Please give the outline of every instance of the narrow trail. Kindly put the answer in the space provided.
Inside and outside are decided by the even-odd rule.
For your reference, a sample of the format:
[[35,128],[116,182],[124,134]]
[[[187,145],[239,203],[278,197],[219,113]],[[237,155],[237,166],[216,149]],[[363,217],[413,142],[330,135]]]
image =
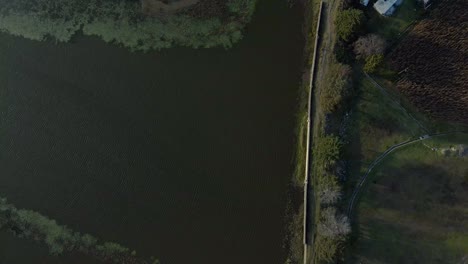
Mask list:
[[305,167],[304,190],[304,197],[303,240],[303,263],[307,264],[311,247],[313,244],[313,234],[309,234],[312,229],[314,222],[313,217],[310,216],[314,210],[315,198],[313,191],[313,180],[309,181],[310,175],[310,152],[312,151],[311,138],[316,132],[311,132],[314,126],[312,121],[317,120],[313,116],[316,112],[315,108],[316,106],[316,89],[314,89],[314,84],[317,64],[319,42],[320,38],[321,23],[323,14],[324,5],[324,1],[321,1],[318,13],[317,23],[315,31],[315,37],[312,64],[310,70],[310,75],[307,118],[306,149],[306,162]]
[[313,250],[315,237],[315,220],[316,214],[314,189],[315,181],[310,169],[311,157],[309,153],[312,149],[312,144],[314,140],[319,134],[321,120],[319,96],[321,88],[323,85],[330,58],[333,54],[331,50],[334,35],[333,22],[333,14],[338,7],[339,1],[333,0],[322,0],[320,3],[319,14],[317,22],[313,60],[311,70],[311,77],[309,85],[308,112],[307,150],[306,159],[306,172],[304,186],[304,249],[303,264],[314,264],[315,255]]
[[351,219],[354,207],[357,200],[357,197],[361,191],[373,169],[380,163],[390,154],[396,150],[405,146],[433,138],[453,134],[468,134],[468,132],[462,131],[454,131],[450,132],[428,135],[423,135],[416,139],[405,141],[394,145],[389,148],[372,162],[369,166],[365,174],[360,178],[359,182],[354,190],[350,201],[347,210],[347,216]]

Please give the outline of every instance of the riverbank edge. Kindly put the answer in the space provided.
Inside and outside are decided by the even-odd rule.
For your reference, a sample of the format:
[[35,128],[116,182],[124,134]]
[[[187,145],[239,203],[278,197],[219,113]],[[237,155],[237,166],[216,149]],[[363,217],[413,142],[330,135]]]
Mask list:
[[[317,37],[316,30],[318,22],[321,0],[307,0],[300,4],[304,7],[303,31],[303,35],[305,42],[303,60],[302,77],[298,92],[297,103],[295,133],[295,139],[294,170],[292,180],[292,191],[299,196],[305,197],[305,178],[306,172],[307,150],[308,116],[310,95],[311,69],[315,53],[314,48]],[[288,221],[288,240],[289,242],[288,257],[285,264],[298,263],[304,263],[304,242],[305,234],[304,221],[305,217],[304,212],[304,199],[302,199],[293,204],[293,208]]]
[[[341,160],[344,142],[343,137],[343,123],[346,127],[347,113],[349,106],[348,98],[353,96],[353,82],[349,66],[336,61],[335,49],[338,39],[335,29],[335,19],[340,11],[344,8],[343,2],[334,0],[320,1],[313,1],[320,6],[320,16],[316,20],[316,35],[307,39],[318,40],[319,45],[312,57],[318,60],[313,62],[317,66],[311,68],[316,78],[310,79],[309,117],[310,139],[309,149],[311,158],[305,158],[309,165],[309,170],[304,174],[310,178],[304,181],[304,201],[308,201],[307,208],[304,209],[304,251],[303,263],[331,263],[338,259],[350,230],[349,221],[341,210],[342,182],[343,165]],[[337,231],[332,229],[338,225]]]

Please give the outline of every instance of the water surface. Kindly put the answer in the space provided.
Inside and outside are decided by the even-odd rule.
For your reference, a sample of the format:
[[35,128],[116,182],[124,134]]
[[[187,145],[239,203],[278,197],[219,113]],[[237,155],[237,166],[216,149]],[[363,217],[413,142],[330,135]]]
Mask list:
[[[178,48],[145,54],[133,53],[93,38],[78,38],[71,44],[40,43],[0,34],[0,194],[19,207],[36,210],[77,231],[92,234],[107,241],[114,241],[136,249],[139,255],[159,257],[164,264],[222,264],[255,263],[282,264],[285,257],[283,246],[287,187],[292,175],[293,140],[297,90],[299,86],[302,43],[300,10],[287,8],[284,0],[262,1],[243,41],[231,50]],[[76,256],[53,257],[47,256],[45,247],[1,233],[0,238],[0,263],[84,263]]]

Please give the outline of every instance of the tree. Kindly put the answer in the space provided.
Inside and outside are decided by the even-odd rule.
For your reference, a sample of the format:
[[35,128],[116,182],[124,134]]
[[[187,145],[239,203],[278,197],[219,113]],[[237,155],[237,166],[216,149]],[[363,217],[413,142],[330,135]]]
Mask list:
[[320,196],[320,203],[324,205],[336,203],[340,198],[341,197],[341,193],[339,189],[338,188],[332,189],[334,188],[328,188],[321,190],[319,194]]
[[372,55],[383,54],[386,46],[386,43],[384,39],[378,35],[374,34],[370,34],[359,38],[354,44],[354,51],[358,59],[365,59],[370,56]]
[[374,54],[376,55],[372,55],[366,58],[364,67],[364,71],[368,73],[372,73],[376,71],[377,67],[383,62],[384,58],[385,57],[381,54]]
[[323,236],[317,235],[314,242],[315,251],[314,253],[316,257],[318,263],[333,263],[333,259],[334,259],[336,255],[340,245],[339,244],[335,239]]
[[322,236],[331,238],[335,238],[339,240],[343,240],[347,234],[348,235],[351,231],[351,228],[347,217],[341,214],[337,214],[336,209],[333,207],[322,210],[321,215],[321,219],[318,225],[318,233]]
[[335,23],[336,28],[338,36],[345,41],[350,41],[353,36],[362,28],[364,20],[364,14],[361,10],[355,9],[348,9],[338,13]]
[[332,207],[323,209],[320,213],[320,220],[317,226],[317,234],[315,242],[316,255],[318,260],[320,260],[319,263],[325,262],[326,263],[332,262],[336,256],[337,252],[341,249],[347,235],[351,232],[351,228],[347,217],[343,215],[336,212],[336,208]]
[[318,138],[316,147],[314,151],[316,166],[320,166],[325,169],[329,169],[339,158],[341,146],[341,143],[338,137],[334,136],[326,136]]
[[349,92],[352,83],[351,76],[352,71],[350,66],[341,64],[333,63],[330,67],[330,69],[326,75],[326,82],[327,84],[321,92],[320,94],[322,105],[323,111],[329,113],[335,111],[339,105]]

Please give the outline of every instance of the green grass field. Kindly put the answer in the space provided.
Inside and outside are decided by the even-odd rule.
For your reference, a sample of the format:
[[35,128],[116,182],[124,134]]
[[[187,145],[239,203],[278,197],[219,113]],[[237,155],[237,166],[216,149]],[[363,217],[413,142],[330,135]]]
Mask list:
[[407,110],[398,103],[399,101],[394,99],[393,95],[383,91],[367,77],[362,76],[358,88],[358,95],[355,100],[355,104],[350,117],[352,121],[348,130],[347,146],[344,150],[344,157],[349,165],[348,168],[348,177],[344,185],[344,199],[343,203],[346,207],[350,198],[361,176],[365,173],[368,168],[369,164],[389,148],[394,145],[420,136],[426,134],[425,130],[415,121]]
[[[359,195],[352,220],[353,230],[345,256],[345,263],[466,263],[468,259],[468,157],[460,157],[455,149],[462,144],[468,145],[468,134],[452,134],[448,136],[439,137],[410,145],[395,151],[374,168]],[[443,120],[433,120],[418,112],[394,87],[399,75],[384,64],[371,78],[361,75],[357,84],[358,93],[351,115],[351,125],[349,129],[345,157],[347,161],[349,174],[346,182],[343,206],[347,205],[359,179],[365,174],[371,163],[392,145],[427,134],[454,131],[468,131],[468,127],[463,125],[448,123]],[[369,19],[367,25],[368,32],[379,34],[387,39],[391,49],[391,44],[396,43],[410,25],[422,17],[424,11],[413,1],[405,0],[392,17],[381,17],[371,7],[367,12]]]
[[468,147],[468,136],[456,136],[450,135],[409,146],[396,152],[384,160],[370,176],[370,180],[358,206],[356,227],[357,235],[352,246],[352,255],[348,260],[352,263],[462,263],[468,254],[468,156],[460,157],[456,154],[450,155],[441,154],[440,148],[447,148],[459,144],[464,144]]
[[[448,136],[438,137],[397,150],[374,169],[360,195],[353,218],[353,232],[346,255],[346,263],[462,263],[461,259],[468,254],[468,178],[468,157],[461,158],[453,151],[448,151],[443,155],[441,150],[464,144],[468,145],[468,134],[453,134]],[[445,131],[463,130],[464,126],[458,126],[433,121],[423,118],[405,105],[396,94],[387,89],[383,91],[368,77],[363,76],[359,85],[359,92],[352,115],[352,125],[349,130],[350,136],[346,156],[350,164],[350,174],[345,189],[345,205],[360,178],[364,174],[371,162],[392,145],[430,133]],[[428,131],[422,128],[420,122]]]
[[[374,169],[360,195],[353,218],[353,232],[346,255],[346,263],[461,263],[463,257],[468,256],[468,180],[468,157],[461,158],[453,151],[442,151],[461,144],[468,144],[468,134],[453,134],[448,136],[438,137],[397,150]],[[466,130],[466,127],[438,122],[425,118],[406,105],[397,94],[385,87],[381,88],[368,77],[363,76],[359,84],[359,93],[351,117],[353,121],[349,131],[350,136],[346,156],[350,164],[350,174],[345,189],[345,205],[360,178],[364,174],[371,162],[392,145],[430,133],[443,131]]]
[[354,156],[359,155],[362,162],[370,162],[388,148],[393,145],[424,134],[424,130],[412,118],[406,111],[406,109],[402,107],[389,95],[383,92],[374,84],[368,78],[364,77],[360,84],[359,94],[353,115],[354,122],[351,128],[351,132],[358,141],[360,148],[352,148],[360,153],[349,153]]

